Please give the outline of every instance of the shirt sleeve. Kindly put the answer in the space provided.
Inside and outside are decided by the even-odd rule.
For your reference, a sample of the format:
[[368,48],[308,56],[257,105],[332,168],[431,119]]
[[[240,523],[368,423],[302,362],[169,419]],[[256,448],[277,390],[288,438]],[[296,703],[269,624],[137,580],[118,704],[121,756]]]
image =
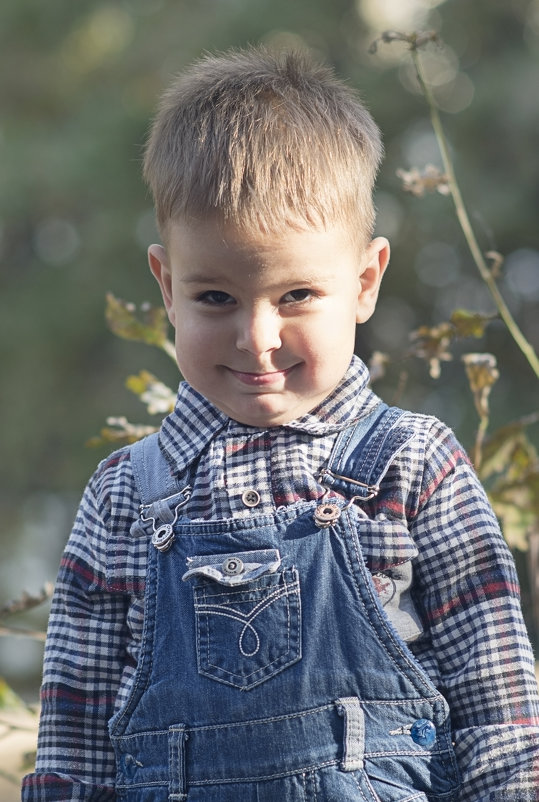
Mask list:
[[416,571],[416,599],[425,621],[425,635],[411,647],[429,674],[436,678],[450,705],[456,754],[462,779],[460,802],[534,802],[539,799],[539,699],[532,652],[521,611],[518,581],[513,560],[484,491],[462,448],[447,428],[437,423],[426,455],[421,497],[411,530],[419,549]]
[[107,726],[112,714],[127,654],[128,630],[126,618],[131,596],[114,590],[107,581],[107,552],[113,505],[109,486],[122,487],[120,503],[125,528],[136,515],[132,493],[128,494],[125,476],[119,482],[110,477],[117,475],[117,460],[111,459],[106,467],[98,471],[85,490],[61,563],[52,603],[45,649],[41,702],[41,712],[35,772],[23,778],[22,802],[55,802],[67,800],[74,802],[112,802],[115,798],[115,762]]

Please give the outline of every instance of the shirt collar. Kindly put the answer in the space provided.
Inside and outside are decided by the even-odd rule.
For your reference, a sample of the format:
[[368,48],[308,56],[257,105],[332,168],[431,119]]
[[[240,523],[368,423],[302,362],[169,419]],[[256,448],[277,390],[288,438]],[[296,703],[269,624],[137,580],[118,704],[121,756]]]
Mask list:
[[[234,421],[212,404],[186,382],[181,382],[174,411],[163,421],[160,433],[160,446],[175,471],[181,472],[196,459],[212,439],[225,429],[237,436],[246,435],[260,430]],[[282,429],[304,433],[314,436],[325,436],[338,432],[364,415],[376,401],[376,397],[368,387],[369,375],[368,369],[358,357],[354,356],[342,380],[333,392],[317,407],[309,413],[284,425]]]

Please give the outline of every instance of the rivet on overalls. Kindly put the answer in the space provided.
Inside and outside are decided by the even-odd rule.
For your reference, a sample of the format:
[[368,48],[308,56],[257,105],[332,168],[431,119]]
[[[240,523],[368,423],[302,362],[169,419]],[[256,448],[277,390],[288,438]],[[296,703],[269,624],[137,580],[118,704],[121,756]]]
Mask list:
[[170,548],[175,537],[172,525],[167,523],[160,526],[153,532],[151,541],[153,546],[159,551],[164,552]]
[[[144,522],[151,521],[153,531],[151,541],[153,546],[161,552],[165,552],[169,550],[175,538],[173,527],[178,518],[180,508],[184,506],[189,501],[191,494],[191,486],[186,486],[181,492],[185,498],[176,505],[174,512],[174,516],[171,523],[167,522],[156,527],[156,518],[152,516],[146,517],[143,513],[152,507],[152,505],[141,505],[140,512],[140,520]],[[169,499],[164,499],[161,501],[166,501]],[[167,497],[172,498],[173,496]]]
[[317,527],[322,528],[327,528],[336,520],[341,516],[341,508],[336,503],[324,503],[317,506],[314,512],[314,520]]

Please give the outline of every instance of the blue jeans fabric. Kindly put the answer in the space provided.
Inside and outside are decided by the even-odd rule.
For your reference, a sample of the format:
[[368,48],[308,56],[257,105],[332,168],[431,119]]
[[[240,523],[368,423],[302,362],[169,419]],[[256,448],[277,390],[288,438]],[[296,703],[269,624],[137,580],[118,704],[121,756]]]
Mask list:
[[[192,520],[179,516],[173,527],[174,540],[165,552],[150,545],[142,650],[131,696],[109,724],[117,759],[117,797],[126,802],[256,802],[314,800],[321,802],[407,802],[414,800],[450,802],[457,799],[458,775],[452,749],[448,705],[419,666],[386,615],[361,552],[362,530],[376,525],[343,499],[330,526],[316,526],[314,515],[317,503],[301,503],[267,516],[254,514],[247,519],[219,521]],[[354,494],[358,494],[357,476],[378,482],[403,436],[389,437],[397,418],[389,410],[365,431],[349,431],[337,444],[327,478],[344,485],[343,465],[350,470],[350,451],[368,455],[368,476],[354,465]],[[160,466],[155,440],[142,448],[141,466],[156,499],[171,492],[168,468]],[[166,519],[162,500],[156,505]]]

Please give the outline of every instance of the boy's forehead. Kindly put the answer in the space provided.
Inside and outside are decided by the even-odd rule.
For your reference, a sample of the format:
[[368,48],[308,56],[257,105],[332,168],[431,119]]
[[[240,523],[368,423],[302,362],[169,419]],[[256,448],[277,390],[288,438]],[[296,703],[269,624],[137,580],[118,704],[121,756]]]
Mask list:
[[350,247],[357,253],[363,252],[367,244],[351,227],[340,224],[330,224],[323,226],[307,225],[284,225],[276,230],[267,230],[263,227],[246,225],[229,222],[217,215],[204,218],[181,218],[169,221],[164,237],[167,250],[190,251],[194,256],[198,251],[206,252],[212,248],[216,250],[234,250],[238,252],[251,252],[255,249],[260,254],[278,249],[292,249],[296,251],[316,249],[323,242],[337,243],[342,247]]
[[344,271],[355,275],[363,262],[363,250],[352,244],[346,232],[340,227],[301,230],[289,229],[279,234],[263,232],[250,232],[235,226],[218,224],[214,221],[177,221],[170,227],[167,251],[169,265],[182,285],[204,284],[211,288],[224,281],[255,283],[263,282],[264,286],[277,288],[291,283],[305,286],[332,285],[344,277]]

